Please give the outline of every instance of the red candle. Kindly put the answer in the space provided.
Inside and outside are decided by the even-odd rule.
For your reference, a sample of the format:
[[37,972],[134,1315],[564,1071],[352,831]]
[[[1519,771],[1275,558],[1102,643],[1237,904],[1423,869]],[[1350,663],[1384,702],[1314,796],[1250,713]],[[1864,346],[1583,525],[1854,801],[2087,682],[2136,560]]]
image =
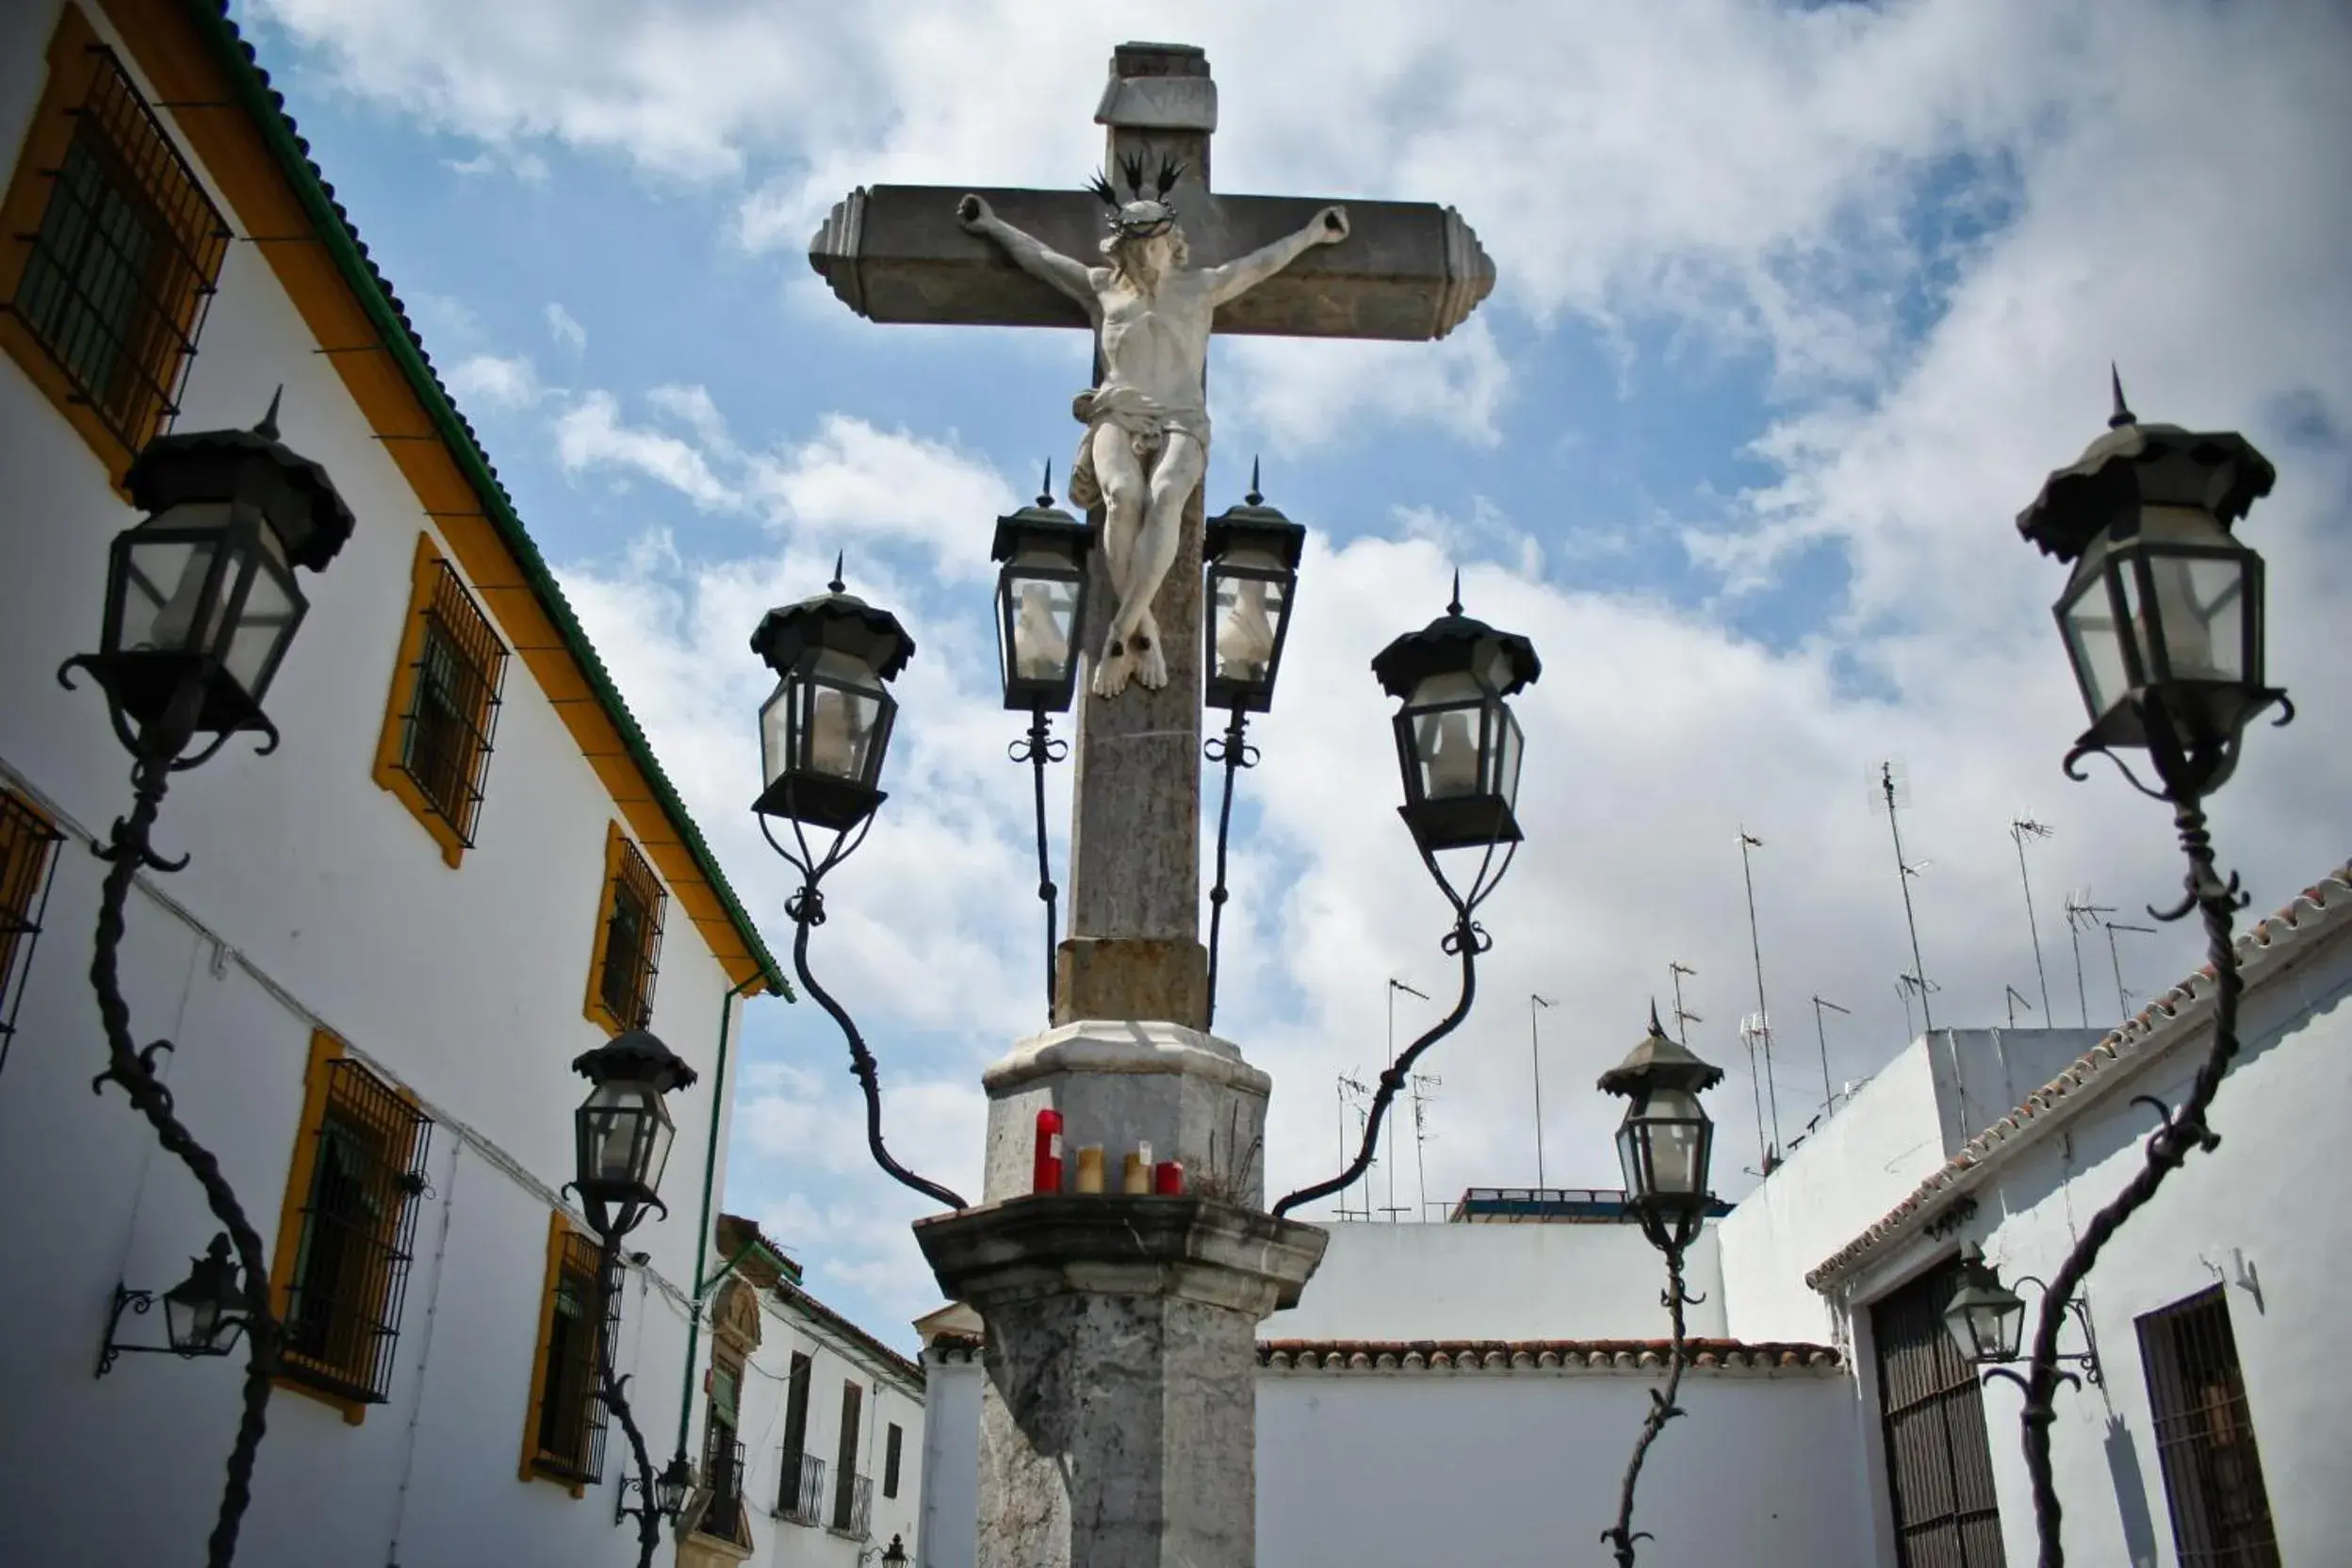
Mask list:
[[1170,1160],[1158,1163],[1154,1168],[1154,1193],[1164,1196],[1181,1196],[1184,1189],[1184,1168],[1180,1161]]
[[1037,1111],[1033,1178],[1033,1193],[1060,1193],[1063,1184],[1062,1136],[1064,1125],[1063,1117],[1058,1110],[1049,1107]]

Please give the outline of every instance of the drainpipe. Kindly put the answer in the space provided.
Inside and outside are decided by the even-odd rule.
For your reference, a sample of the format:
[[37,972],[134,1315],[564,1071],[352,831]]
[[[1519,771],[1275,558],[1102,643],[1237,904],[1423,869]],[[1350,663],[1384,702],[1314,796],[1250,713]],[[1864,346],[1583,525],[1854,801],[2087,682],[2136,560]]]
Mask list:
[[705,1160],[694,1268],[689,1280],[694,1282],[694,1312],[691,1315],[682,1382],[677,1447],[678,1457],[686,1454],[699,1337],[702,1280],[712,1233],[712,1201],[721,1123],[726,1110],[727,1055],[735,1001],[752,988],[765,983],[762,973],[731,988],[724,994],[711,1095],[712,1110]]

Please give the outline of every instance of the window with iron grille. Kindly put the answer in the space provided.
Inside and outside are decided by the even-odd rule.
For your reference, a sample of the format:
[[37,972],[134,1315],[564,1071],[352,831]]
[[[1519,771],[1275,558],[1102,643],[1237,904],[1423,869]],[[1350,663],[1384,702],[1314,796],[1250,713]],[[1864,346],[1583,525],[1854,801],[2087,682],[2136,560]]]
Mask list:
[[899,1424],[891,1423],[887,1427],[883,1485],[883,1495],[893,1500],[898,1495],[903,1445],[903,1431]]
[[286,1378],[361,1406],[386,1400],[425,1173],[431,1121],[409,1101],[354,1059],[338,1057],[322,1064],[327,1081],[318,1119],[307,1135],[307,1168],[294,1235],[295,1251],[284,1283],[281,1310],[285,1330],[283,1370]]
[[448,561],[436,560],[417,613],[421,622],[414,661],[407,670],[407,699],[401,718],[396,766],[416,785],[429,809],[441,819],[461,845],[471,847],[482,801],[507,653],[484,613],[477,607]]
[[2251,1416],[2224,1290],[2218,1285],[2136,1320],[2160,1458],[2180,1568],[2278,1568],[2280,1561]]
[[27,972],[41,929],[57,858],[54,849],[63,837],[38,807],[15,792],[0,788],[0,1068],[5,1068]]
[[[736,1544],[748,1545],[747,1522],[743,1515],[742,1495],[745,1466],[745,1445],[737,1438],[735,1399],[741,1372],[713,1361],[711,1416],[707,1424],[702,1481],[709,1497],[693,1527],[697,1533]],[[726,1383],[723,1409],[721,1383]]]
[[836,1471],[835,1497],[831,1528],[837,1531],[852,1531],[858,1513],[858,1501],[861,1492],[870,1496],[870,1480],[857,1473],[863,1391],[855,1381],[844,1383]]
[[221,216],[112,51],[97,42],[71,6],[50,53],[51,79],[26,141],[16,186],[34,181],[39,196],[12,188],[8,204],[27,225],[10,236],[22,263],[5,311],[61,380],[68,407],[86,409],[121,450],[104,455],[124,463],[171,419],[231,237]]
[[1943,1311],[1959,1286],[1959,1266],[1955,1258],[1893,1292],[1871,1307],[1884,1453],[1898,1568],[2001,1568],[2005,1560],[1981,1383],[1976,1369],[1961,1356],[1943,1321]]
[[589,1016],[617,1031],[644,1026],[651,1015],[662,935],[666,894],[647,860],[615,824],[608,835],[607,876],[589,998]]
[[543,1342],[532,1413],[531,1467],[534,1472],[579,1484],[593,1483],[601,1477],[607,1420],[607,1409],[599,1392],[600,1345],[596,1317],[599,1299],[604,1303],[603,1334],[610,1337],[617,1323],[620,1292],[598,1290],[599,1248],[594,1239],[564,1226],[553,1243],[547,1300],[543,1305]]
[[785,1423],[777,1514],[794,1522],[813,1526],[822,1518],[825,1466],[823,1459],[806,1452],[807,1429],[813,1372],[811,1357],[796,1352],[791,1355],[786,1401]]

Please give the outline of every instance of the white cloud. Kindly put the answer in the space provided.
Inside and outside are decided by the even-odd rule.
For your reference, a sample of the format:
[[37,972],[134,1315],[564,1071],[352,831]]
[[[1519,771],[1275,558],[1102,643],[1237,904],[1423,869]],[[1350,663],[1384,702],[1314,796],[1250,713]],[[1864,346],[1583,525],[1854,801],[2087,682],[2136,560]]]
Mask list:
[[543,394],[532,363],[527,356],[503,357],[482,354],[464,359],[444,375],[445,384],[462,404],[470,401],[508,410],[531,406]]
[[587,342],[586,330],[561,302],[549,302],[545,305],[544,314],[549,335],[557,344],[577,355],[585,352]]
[[1437,345],[1242,337],[1219,341],[1218,356],[1239,372],[1232,401],[1241,425],[1265,432],[1278,449],[1301,450],[1364,437],[1367,430],[1387,423],[1426,422],[1478,447],[1492,449],[1501,440],[1495,420],[1512,379],[1485,317],[1476,317]]
[[681,494],[705,512],[740,510],[744,498],[715,473],[704,453],[681,437],[622,422],[616,398],[601,390],[588,392],[556,419],[557,458],[564,472],[573,476],[597,472],[649,478]]
[[884,431],[854,416],[824,416],[813,437],[754,460],[748,488],[769,506],[775,518],[808,539],[898,538],[923,545],[935,551],[937,567],[944,576],[967,577],[989,572],[985,542],[975,530],[1019,504],[1008,485],[985,460],[904,431]]

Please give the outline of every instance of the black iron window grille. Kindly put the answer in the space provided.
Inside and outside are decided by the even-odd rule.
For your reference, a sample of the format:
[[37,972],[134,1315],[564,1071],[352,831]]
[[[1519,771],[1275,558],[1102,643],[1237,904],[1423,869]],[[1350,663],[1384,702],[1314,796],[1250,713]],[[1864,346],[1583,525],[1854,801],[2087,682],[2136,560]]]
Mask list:
[[2180,1568],[2278,1568],[2280,1561],[2251,1415],[2223,1287],[2217,1286],[2136,1320],[2160,1459]]
[[322,1117],[312,1134],[311,1164],[285,1306],[284,1372],[290,1378],[340,1398],[366,1404],[385,1402],[427,1166],[431,1119],[389,1085],[351,1057],[326,1063],[329,1078]]
[[1943,1321],[1943,1311],[1959,1285],[1956,1259],[1892,1293],[1872,1309],[1883,1437],[1898,1568],[2001,1568],[2005,1560],[1981,1383],[1977,1369],[1962,1358]]
[[834,1505],[830,1527],[837,1531],[849,1531],[856,1513],[855,1500],[858,1490],[867,1483],[856,1472],[859,1445],[863,1393],[858,1382],[844,1381],[837,1454]]
[[823,1518],[827,1465],[821,1457],[789,1448],[784,1451],[777,1513],[788,1522],[815,1527]]
[[63,835],[28,801],[9,791],[0,788],[0,1070],[5,1068],[26,976],[41,925],[57,858],[54,851]]
[[634,844],[622,839],[617,867],[612,883],[597,980],[597,998],[613,1023],[620,1028],[643,1027],[650,1017],[663,931],[665,894],[652,869]]
[[[568,1231],[563,1235],[548,1310],[546,1353],[536,1408],[533,1468],[557,1478],[585,1485],[601,1478],[608,1414],[599,1392],[600,1343],[596,1318],[598,1286],[599,1247],[594,1238]],[[603,1342],[609,1342],[617,1327],[620,1294],[617,1287],[604,1294]]]
[[112,435],[134,454],[177,412],[177,400],[231,237],[224,220],[110,50],[93,45],[96,66],[86,101],[71,110],[74,129],[58,166],[40,172],[52,185],[37,230],[15,237],[29,246],[24,273],[8,306]]
[[697,1533],[738,1544],[746,1541],[741,1496],[745,1468],[745,1445],[736,1438],[732,1424],[713,1418],[706,1435],[704,1475],[709,1499],[694,1527]]
[[899,1491],[903,1441],[903,1429],[897,1423],[888,1425],[886,1435],[883,1494],[886,1498],[896,1499]]
[[470,848],[482,801],[508,652],[447,561],[437,561],[432,591],[421,611],[423,625],[406,710],[402,713],[398,766],[415,782],[432,811],[441,817],[461,843]]

